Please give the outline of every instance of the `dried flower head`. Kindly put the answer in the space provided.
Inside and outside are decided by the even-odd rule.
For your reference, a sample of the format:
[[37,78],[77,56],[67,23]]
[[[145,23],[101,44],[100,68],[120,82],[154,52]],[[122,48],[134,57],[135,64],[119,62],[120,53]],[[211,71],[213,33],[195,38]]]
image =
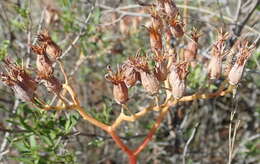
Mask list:
[[135,70],[139,71],[137,72],[141,71],[144,71],[149,72],[149,68],[146,56],[140,56],[140,51],[139,49],[134,57],[129,57],[127,63],[135,68]]
[[243,73],[244,67],[248,59],[252,54],[253,49],[254,51],[255,46],[254,44],[250,46],[248,45],[248,41],[244,41],[239,44],[239,53],[236,61],[234,65],[231,69],[228,76],[229,82],[232,85],[237,85],[241,78]]
[[154,58],[155,64],[154,74],[159,81],[165,81],[167,78],[168,73],[167,64],[167,58],[166,53],[162,54],[161,54],[157,51],[155,51],[155,54],[153,58]]
[[62,54],[62,50],[60,48],[51,38],[48,32],[48,31],[44,30],[46,31],[41,32],[38,36],[38,41],[42,43],[42,45],[43,43],[46,49],[46,52],[52,59],[56,61]]
[[140,73],[141,81],[142,85],[146,91],[152,95],[157,94],[159,92],[160,86],[159,87],[159,82],[156,77],[152,73],[144,71],[140,71]]
[[151,48],[154,50],[161,50],[162,48],[162,40],[161,36],[162,37],[158,29],[157,29],[153,26],[151,26],[147,28],[149,32],[150,36],[150,40]]
[[186,87],[186,78],[189,72],[188,73],[188,68],[189,64],[186,62],[178,64],[173,64],[170,70],[169,78],[169,82],[172,88],[172,94],[174,98],[178,99],[182,97],[184,95]]
[[36,91],[37,85],[36,81],[28,75],[24,69],[20,66],[16,64],[12,63],[7,59],[4,59],[3,62],[5,63],[7,74],[1,73],[0,77],[3,83],[8,86],[12,88],[12,89],[15,93],[17,97],[24,101],[32,101],[32,100],[34,96],[34,92]]
[[221,29],[217,31],[218,33],[218,38],[217,42],[218,44],[222,44],[223,46],[224,43],[229,37],[230,36],[228,32],[224,32],[222,28],[219,28]]
[[107,80],[113,83],[113,93],[115,101],[119,104],[125,104],[128,100],[128,89],[124,81],[125,79],[124,74],[122,68],[118,66],[118,68],[116,72],[113,72],[110,66],[108,66],[108,74],[105,75],[106,80]]
[[140,77],[142,85],[146,91],[153,95],[154,94],[158,93],[159,89],[159,82],[155,76],[154,74],[150,73],[149,66],[148,68],[148,63],[146,57],[142,56],[138,56],[140,55],[140,51],[137,51],[137,53],[135,57],[127,59],[129,60],[129,64],[133,66],[135,69],[136,70],[140,73]]
[[160,0],[158,1],[163,1],[164,3],[165,12],[169,15],[168,16],[174,17],[178,15],[179,13],[178,9],[174,1],[175,0]]
[[140,73],[135,70],[134,67],[129,64],[128,61],[122,65],[122,67],[123,73],[125,78],[124,81],[128,88],[134,86],[137,81],[140,80]]
[[222,72],[222,60],[225,55],[230,52],[227,49],[225,52],[225,41],[228,39],[229,35],[228,33],[223,32],[223,31],[221,28],[218,32],[218,38],[217,42],[213,45],[212,51],[212,55],[208,66],[208,72],[210,79],[214,80],[219,78]]
[[195,60],[196,60],[197,53],[198,47],[198,39],[200,36],[200,35],[196,29],[193,29],[191,35],[192,39],[193,40],[189,41],[187,48],[185,50],[184,55],[185,61],[190,62],[194,61]]
[[34,45],[36,46],[31,45],[31,48],[33,52],[37,54],[36,66],[38,71],[38,75],[39,74],[42,76],[46,77],[46,78],[52,75],[53,73],[52,63],[49,59],[46,54],[44,45]]
[[223,56],[220,51],[216,45],[214,45],[212,50],[212,54],[208,67],[208,74],[210,79],[215,80],[213,79],[217,79],[221,76],[222,68],[222,62]]
[[153,6],[150,11],[152,22],[152,26],[153,26],[155,30],[160,31],[163,29],[163,22],[160,16],[158,11],[157,11]]
[[40,79],[44,82],[43,83],[49,92],[55,93],[55,94],[59,95],[62,89],[62,85],[58,79],[53,75],[46,77],[43,75],[39,74]]
[[178,15],[174,17],[168,17],[168,24],[170,25],[170,29],[173,35],[178,38],[183,36],[184,35],[184,31],[183,28],[184,24],[182,22],[179,18]]

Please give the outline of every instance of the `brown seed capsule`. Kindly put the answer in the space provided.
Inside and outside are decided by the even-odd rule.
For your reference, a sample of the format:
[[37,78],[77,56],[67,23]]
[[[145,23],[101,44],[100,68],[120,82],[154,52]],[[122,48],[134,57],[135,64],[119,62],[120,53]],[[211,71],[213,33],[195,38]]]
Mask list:
[[[59,94],[62,89],[62,85],[56,77],[52,75],[52,76],[42,78],[43,82],[45,86],[49,92],[52,92],[58,95],[59,95]],[[40,76],[42,77],[41,74]]]
[[0,77],[4,84],[12,88],[12,89],[15,93],[17,97],[24,101],[32,101],[33,97],[34,97],[34,93],[37,87],[37,84],[35,80],[29,76],[23,68],[15,64],[11,63],[8,59],[3,59],[4,63],[5,63],[8,74],[1,73]]
[[134,58],[129,58],[128,60],[130,65],[132,65],[140,74],[140,76],[141,82],[143,86],[146,91],[153,95],[154,94],[158,93],[159,89],[159,82],[152,72],[151,74],[148,66],[147,59],[143,56],[139,56],[140,52],[139,50]]
[[144,71],[141,70],[140,73],[141,81],[142,85],[146,91],[153,95],[158,93],[160,88],[159,83],[159,82],[156,77],[152,74],[148,72]]
[[52,75],[53,73],[52,63],[49,59],[45,53],[45,50],[43,46],[39,46],[35,45],[37,46],[31,46],[32,49],[35,54],[36,52],[37,56],[38,54],[36,62],[36,66],[38,70],[38,74],[39,73],[43,76],[47,78],[48,77]]
[[184,34],[183,26],[184,26],[182,22],[179,20],[177,16],[175,17],[173,17],[169,18],[168,23],[169,21],[170,29],[171,31],[174,36],[178,38],[183,36]]
[[190,62],[195,61],[196,59],[198,47],[198,39],[200,35],[198,33],[196,29],[194,29],[191,34],[192,40],[193,41],[189,41],[187,48],[185,49],[184,54],[185,61]]
[[162,48],[162,40],[160,32],[155,27],[151,26],[147,28],[150,34],[150,42],[151,48],[157,50],[161,50]]
[[128,100],[128,90],[126,85],[123,81],[123,83],[119,83],[115,85],[114,83],[113,88],[113,93],[115,101],[119,104],[125,104]]
[[208,74],[210,79],[212,80],[217,79],[221,76],[222,68],[222,60],[223,56],[216,46],[214,45],[213,47],[212,54],[208,67]]
[[156,63],[155,62],[156,66],[155,64],[154,74],[159,81],[165,81],[167,77],[168,73],[167,65],[167,61],[166,59],[167,57],[165,53],[164,54],[160,54],[158,51],[154,51],[156,52],[154,58],[154,59]]
[[237,85],[239,82],[242,76],[245,65],[248,59],[252,54],[252,52],[255,47],[254,45],[250,46],[248,46],[248,42],[246,41],[240,45],[238,57],[234,65],[231,69],[228,76],[229,83],[232,85]]
[[112,67],[108,66],[108,71],[109,73],[105,75],[105,79],[113,83],[113,93],[115,101],[119,104],[125,104],[128,100],[128,90],[126,84],[124,82],[125,78],[121,67],[118,67],[118,68],[117,72],[114,73],[111,68]]
[[46,31],[41,32],[38,36],[38,41],[42,42],[42,45],[43,43],[46,49],[46,53],[54,60],[56,60],[62,55],[62,51],[57,44],[53,41],[49,35],[50,34]]
[[159,81],[165,81],[167,77],[168,72],[167,67],[167,62],[165,61],[161,61],[163,62],[156,63],[156,67],[155,68],[154,73],[156,77]]
[[212,52],[212,54],[209,65],[208,66],[208,72],[210,79],[214,80],[219,78],[222,72],[222,62],[223,56],[224,56],[230,51],[225,51],[225,42],[229,36],[229,34],[222,31],[222,29],[221,28],[218,32],[218,38],[217,42],[213,45]]
[[12,80],[8,75],[2,74],[0,76],[2,82],[7,86],[11,88],[14,92],[16,97],[22,100],[23,101],[28,102],[32,101],[34,93],[29,90],[29,89],[25,87],[27,86],[24,86],[24,84],[18,81]]
[[138,72],[134,69],[134,67],[126,63],[122,65],[122,70],[125,78],[124,81],[126,85],[128,88],[134,86],[137,81],[139,80],[139,76],[140,76]]
[[27,88],[32,92],[34,92],[36,90],[37,86],[37,82],[27,73],[23,67],[16,64],[11,63],[8,59],[4,59],[3,61],[5,64],[8,71],[8,76],[10,76],[10,78],[15,80],[16,82],[17,80],[19,81]]
[[159,14],[159,11],[155,10],[157,9],[153,7],[150,9],[151,18],[152,22],[152,25],[154,28],[155,29],[158,31],[161,31],[163,28],[163,22]]
[[161,0],[164,1],[165,12],[169,15],[168,16],[174,17],[178,15],[179,13],[178,9],[174,1],[172,0]]
[[186,78],[188,74],[188,63],[186,62],[184,63],[179,64],[175,65],[172,65],[169,76],[169,82],[172,88],[172,94],[174,98],[179,99],[184,95],[186,87]]

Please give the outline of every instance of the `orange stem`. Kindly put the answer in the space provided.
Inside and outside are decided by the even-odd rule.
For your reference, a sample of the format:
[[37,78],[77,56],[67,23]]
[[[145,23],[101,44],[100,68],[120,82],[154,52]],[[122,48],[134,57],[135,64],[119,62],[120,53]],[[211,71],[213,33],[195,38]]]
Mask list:
[[152,139],[152,138],[156,131],[159,127],[161,123],[164,119],[164,118],[168,111],[169,107],[170,106],[167,106],[163,108],[159,116],[156,121],[156,122],[153,126],[144,140],[138,147],[134,152],[134,155],[137,156],[147,145]]
[[102,129],[107,132],[109,132],[109,126],[97,120],[86,113],[82,107],[78,106],[77,105],[76,109],[83,118],[92,124]]
[[111,130],[111,127],[108,131],[108,132],[111,136],[112,138],[122,151],[123,151],[128,155],[129,163],[130,164],[136,164],[137,162],[136,155],[134,155],[133,151],[128,148],[122,141],[119,136],[118,136],[114,130]]

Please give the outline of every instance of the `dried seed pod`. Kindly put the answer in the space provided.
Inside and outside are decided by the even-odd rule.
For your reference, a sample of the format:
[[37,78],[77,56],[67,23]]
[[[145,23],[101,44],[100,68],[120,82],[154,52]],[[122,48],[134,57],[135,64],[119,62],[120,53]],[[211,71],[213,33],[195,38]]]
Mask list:
[[186,78],[188,74],[188,64],[189,63],[185,62],[180,64],[174,65],[173,64],[170,70],[169,78],[169,82],[172,88],[172,94],[174,98],[179,99],[184,95],[186,87]]
[[184,52],[184,55],[185,61],[190,62],[195,61],[196,59],[198,47],[198,39],[200,36],[200,34],[196,31],[198,30],[194,29],[191,34],[192,40],[193,41],[189,41],[188,45]]
[[140,74],[140,76],[141,82],[143,86],[146,91],[153,95],[154,94],[158,93],[160,86],[159,87],[159,82],[152,72],[151,74],[148,66],[147,59],[143,56],[139,56],[140,52],[139,50],[134,58],[129,58],[128,60],[130,65],[132,65]]
[[33,97],[34,97],[35,91],[37,87],[37,84],[35,80],[29,76],[23,68],[15,64],[11,63],[8,59],[3,59],[4,63],[5,63],[8,74],[1,73],[0,76],[2,82],[6,85],[12,88],[12,89],[15,93],[17,97],[24,101],[32,101]]
[[128,89],[125,83],[124,82],[122,83],[118,83],[117,85],[113,85],[113,93],[115,101],[119,104],[125,104],[128,100]]
[[157,50],[154,57],[154,59],[156,63],[155,62],[156,66],[155,64],[154,74],[159,81],[165,81],[167,78],[168,73],[167,64],[167,57],[165,53],[164,54],[160,54]]
[[146,91],[153,95],[158,93],[160,88],[160,86],[159,82],[156,77],[152,74],[146,71],[142,71],[141,69],[140,73],[141,81],[142,85]]
[[29,92],[28,92],[27,88],[25,88],[23,84],[19,82],[17,84],[11,87],[14,92],[15,92],[15,96],[23,101],[27,102],[31,102],[33,100],[34,94],[35,93]]
[[43,83],[49,92],[52,92],[58,95],[59,95],[62,89],[62,85],[58,79],[54,76],[53,75],[48,77],[43,77],[43,75],[39,75],[44,78],[40,78],[43,80]]
[[214,45],[213,47],[212,54],[208,67],[208,74],[210,79],[212,80],[217,79],[221,76],[222,68],[222,60],[223,56],[216,46]]
[[178,38],[183,36],[184,34],[183,26],[184,26],[182,22],[179,20],[177,16],[175,17],[170,17],[168,21],[169,25],[170,25],[170,29],[173,35]]
[[165,81],[167,78],[168,73],[167,66],[167,62],[165,61],[160,62],[156,63],[156,67],[155,68],[154,73],[156,77],[159,81]]
[[43,76],[47,78],[48,77],[52,75],[53,73],[52,63],[47,56],[45,52],[45,48],[41,44],[40,46],[36,45],[37,46],[31,46],[31,47],[33,51],[33,52],[37,54],[36,64],[37,70],[38,68],[38,73],[39,73]]
[[248,42],[246,41],[240,45],[238,57],[234,65],[231,69],[228,76],[229,83],[232,85],[237,85],[239,82],[241,78],[243,73],[244,67],[248,59],[252,54],[252,52],[255,47],[254,45],[250,46],[248,46]]
[[156,3],[157,1],[155,8],[156,6],[156,10],[161,13],[164,13],[165,12],[164,1],[165,0],[157,0]]
[[38,41],[42,43],[42,45],[43,43],[46,49],[46,52],[52,59],[56,61],[62,54],[62,51],[58,45],[53,41],[49,35],[50,34],[46,31],[41,32],[38,36]]
[[162,48],[162,40],[160,32],[155,27],[151,26],[147,28],[150,34],[150,44],[152,49],[157,50],[161,50]]
[[219,32],[218,30],[218,38],[217,42],[213,45],[212,52],[212,54],[209,65],[208,66],[208,70],[209,78],[213,80],[219,78],[222,72],[222,62],[223,56],[225,56],[230,51],[225,51],[225,42],[229,36],[229,34],[222,31],[222,29],[221,28]]
[[12,80],[8,75],[2,74],[0,76],[2,82],[7,86],[11,88],[14,92],[16,97],[22,100],[23,101],[27,102],[31,102],[33,98],[34,93],[29,90],[29,89],[25,87],[27,86],[24,86],[24,84],[18,81]]
[[20,81],[30,92],[34,92],[36,89],[38,84],[37,83],[25,70],[23,67],[13,63],[11,63],[8,59],[4,59],[3,61],[5,64],[8,71],[8,76],[16,81]]
[[174,17],[178,15],[179,13],[178,9],[174,1],[172,0],[161,0],[164,1],[165,12],[169,15],[168,16]]
[[159,12],[157,11],[156,10],[153,6],[150,10],[151,17],[152,23],[152,25],[154,28],[155,29],[158,31],[161,31],[163,28],[163,22],[160,16],[159,17]]
[[111,68],[112,67],[108,66],[108,74],[105,75],[106,80],[107,80],[113,83],[113,93],[115,101],[119,104],[125,104],[128,100],[128,90],[126,85],[124,81],[125,79],[121,66],[120,68],[119,66],[117,72],[114,73]]
[[133,66],[132,66],[127,63],[126,63],[122,65],[122,68],[125,79],[124,80],[125,83],[128,88],[134,86],[136,82],[140,79],[139,76],[140,76],[139,72],[136,71]]

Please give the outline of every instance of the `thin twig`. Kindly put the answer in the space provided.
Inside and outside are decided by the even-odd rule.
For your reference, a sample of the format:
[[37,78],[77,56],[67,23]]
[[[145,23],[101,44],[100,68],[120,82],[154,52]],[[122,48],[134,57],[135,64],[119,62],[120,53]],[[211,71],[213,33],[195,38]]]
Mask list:
[[[3,139],[0,149],[0,162],[3,158],[3,155],[6,153],[3,153],[5,150],[7,146],[8,141],[7,137],[8,138],[10,134],[10,132],[6,132],[3,138]],[[11,113],[13,114],[15,113],[17,109],[19,104],[19,100],[17,98],[14,103],[13,109],[12,109]],[[8,123],[8,127],[12,125],[12,123]]]
[[[84,35],[86,26],[83,26],[80,30],[79,34],[77,35],[70,45],[63,53],[60,58],[61,59],[69,53],[69,52],[75,45],[80,38],[80,37]],[[84,22],[84,24],[88,24],[89,21],[91,17],[94,7],[95,6],[92,6],[88,15]]]
[[[40,32],[42,28],[42,26],[44,19],[44,15],[46,8],[47,7],[44,7],[41,13],[41,15],[40,20],[38,25],[36,34],[38,35]],[[37,37],[35,37],[32,44],[35,45],[37,41]]]
[[195,127],[194,128],[190,137],[185,145],[182,157],[183,163],[184,164],[185,164],[185,158],[187,153],[188,147],[193,139],[194,139],[195,136],[198,128],[200,124],[201,123],[196,123]]

